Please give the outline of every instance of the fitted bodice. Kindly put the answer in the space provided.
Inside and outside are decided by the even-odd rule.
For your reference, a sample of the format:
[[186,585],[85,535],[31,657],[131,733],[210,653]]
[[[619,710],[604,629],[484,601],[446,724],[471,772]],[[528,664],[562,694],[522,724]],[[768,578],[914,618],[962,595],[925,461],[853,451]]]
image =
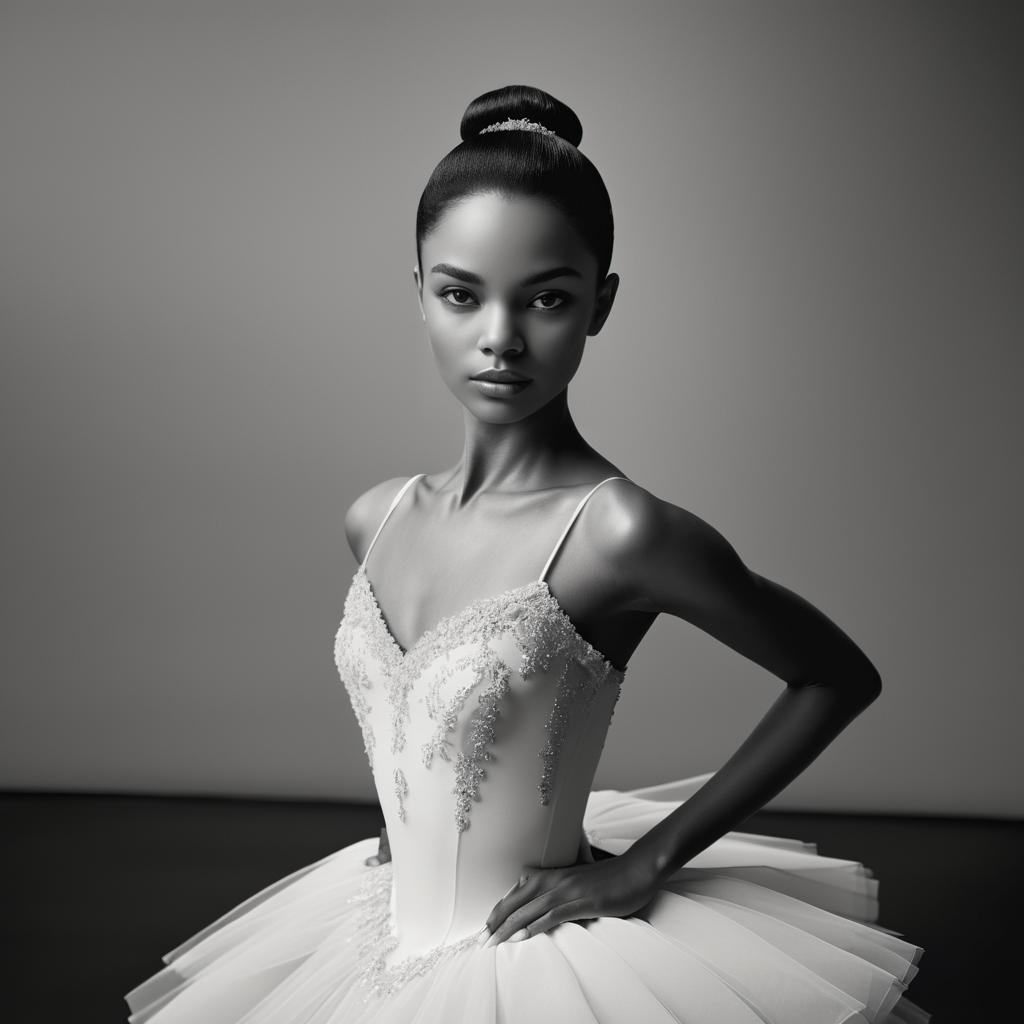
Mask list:
[[404,653],[389,630],[365,570],[366,558],[403,492],[420,477],[412,477],[396,495],[350,585],[335,643],[335,662],[358,719],[388,831],[392,859],[391,926],[396,941],[392,950],[394,961],[468,938],[481,928],[489,912],[527,867],[571,864],[577,857],[585,806],[624,674],[581,636],[552,593],[544,577],[577,516],[600,482],[580,501],[537,580],[474,603],[437,623]]

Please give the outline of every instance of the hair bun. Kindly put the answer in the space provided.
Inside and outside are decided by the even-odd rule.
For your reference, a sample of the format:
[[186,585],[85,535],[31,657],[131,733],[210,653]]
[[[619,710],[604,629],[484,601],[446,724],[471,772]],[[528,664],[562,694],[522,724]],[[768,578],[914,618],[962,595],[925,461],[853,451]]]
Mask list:
[[546,92],[534,87],[522,85],[510,85],[481,94],[469,104],[462,118],[460,128],[461,138],[465,141],[475,137],[485,128],[492,124],[506,120],[523,118],[543,125],[574,146],[578,146],[582,138],[582,125],[572,109]]

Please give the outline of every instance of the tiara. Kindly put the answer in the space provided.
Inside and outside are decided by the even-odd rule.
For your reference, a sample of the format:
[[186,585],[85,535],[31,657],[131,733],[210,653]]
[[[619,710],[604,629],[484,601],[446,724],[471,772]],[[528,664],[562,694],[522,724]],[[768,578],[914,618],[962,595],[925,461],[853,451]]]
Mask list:
[[546,135],[557,135],[557,133],[539,123],[530,121],[526,117],[518,119],[508,119],[504,121],[494,123],[480,130],[479,134],[497,131],[519,130],[537,132]]

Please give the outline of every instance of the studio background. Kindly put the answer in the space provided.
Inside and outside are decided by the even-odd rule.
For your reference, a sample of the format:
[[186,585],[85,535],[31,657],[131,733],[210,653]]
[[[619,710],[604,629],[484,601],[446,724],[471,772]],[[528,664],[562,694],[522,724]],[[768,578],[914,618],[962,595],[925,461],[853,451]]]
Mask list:
[[[797,591],[837,621],[877,664],[885,692],[771,807],[1021,817],[1024,801],[1017,758],[1022,674],[1021,287],[1022,246],[1021,31],[1012,3],[456,3],[30,2],[0,5],[0,288],[4,559],[0,788],[32,790],[373,798],[360,736],[333,663],[333,639],[355,563],[344,540],[343,511],[363,490],[387,477],[437,471],[459,458],[461,410],[435,373],[412,286],[414,207],[432,166],[458,141],[459,116],[475,94],[513,82],[538,85],[573,106],[584,124],[582,149],[604,174],[616,215],[617,305],[568,392],[582,434],[643,487],[713,523],[753,569]],[[776,697],[782,682],[684,622],[662,615],[632,659],[595,786],[625,788],[712,770],[724,762]]]

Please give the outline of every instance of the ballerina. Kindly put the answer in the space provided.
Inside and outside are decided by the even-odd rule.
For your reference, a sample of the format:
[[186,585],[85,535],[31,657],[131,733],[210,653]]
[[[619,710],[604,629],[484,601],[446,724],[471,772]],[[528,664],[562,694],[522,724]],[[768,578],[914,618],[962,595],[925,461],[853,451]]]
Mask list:
[[[586,442],[569,413],[568,386],[612,311],[620,278],[610,270],[614,226],[610,201],[600,174],[578,148],[583,132],[572,109],[537,88],[510,86],[477,97],[461,119],[462,141],[434,169],[417,211],[416,297],[439,374],[461,407],[465,431],[463,455],[450,470],[386,480],[359,497],[345,513],[345,533],[358,562],[335,641],[335,661],[357,717],[386,823],[385,837],[353,843],[262,891],[166,956],[167,968],[127,995],[133,1021],[267,1024],[630,1021],[756,1022],[927,1021],[929,1016],[903,996],[923,950],[877,925],[876,881],[861,863],[818,855],[812,844],[738,832],[734,829],[792,781],[881,691],[879,671],[845,632],[804,598],[752,570],[714,526],[641,487]],[[685,619],[764,668],[786,685],[740,748],[714,773],[642,790],[590,792],[593,776],[633,652],[660,613]]]

